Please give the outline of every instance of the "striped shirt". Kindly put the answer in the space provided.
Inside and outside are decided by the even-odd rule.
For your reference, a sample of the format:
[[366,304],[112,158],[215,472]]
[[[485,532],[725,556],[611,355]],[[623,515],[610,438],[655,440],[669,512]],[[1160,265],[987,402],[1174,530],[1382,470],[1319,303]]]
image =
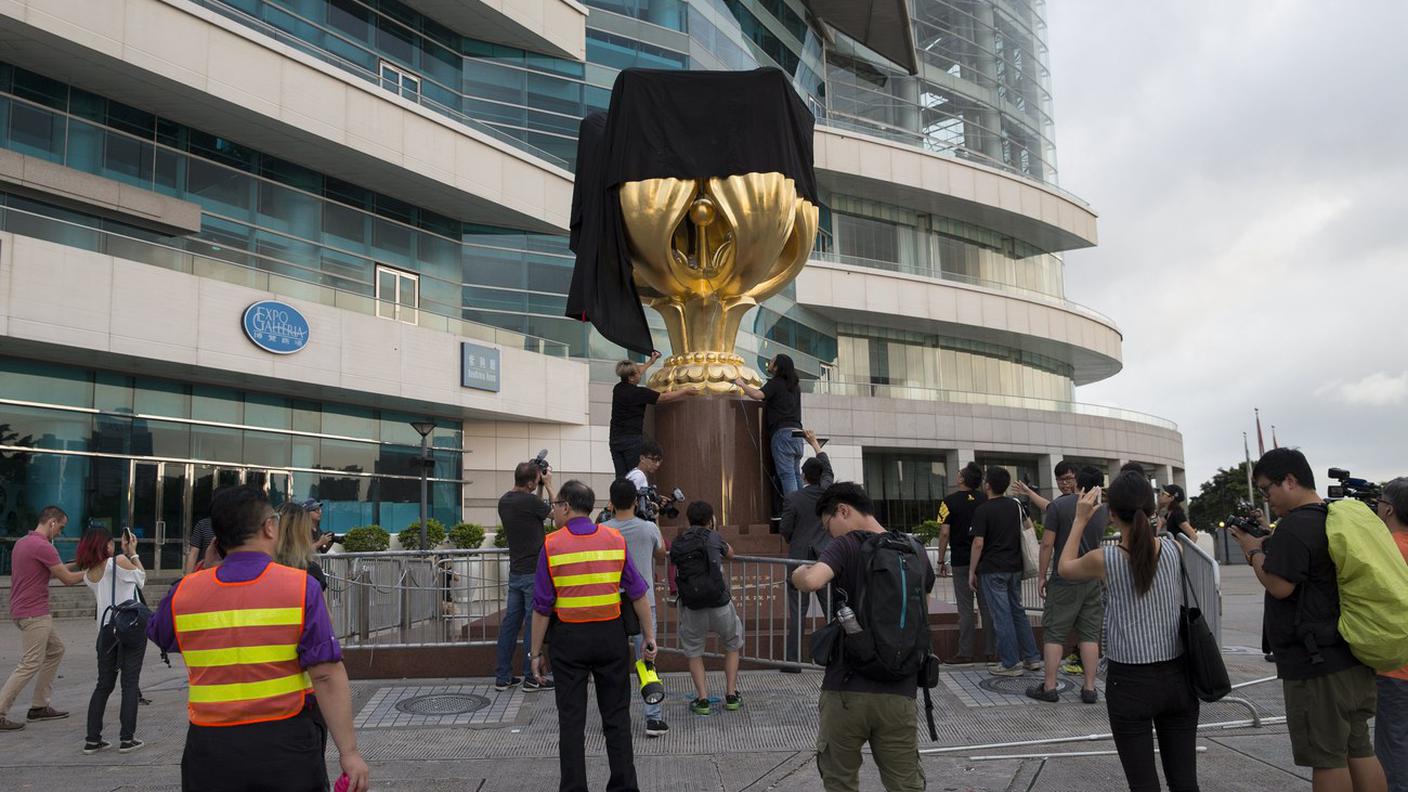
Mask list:
[[1136,591],[1133,572],[1128,555],[1122,548],[1108,545],[1103,548],[1106,571],[1107,595],[1105,614],[1108,658],[1116,662],[1130,664],[1146,664],[1171,660],[1184,653],[1179,633],[1179,618],[1182,601],[1180,587],[1180,555],[1176,542],[1170,538],[1159,538],[1161,549],[1152,586],[1141,598]]

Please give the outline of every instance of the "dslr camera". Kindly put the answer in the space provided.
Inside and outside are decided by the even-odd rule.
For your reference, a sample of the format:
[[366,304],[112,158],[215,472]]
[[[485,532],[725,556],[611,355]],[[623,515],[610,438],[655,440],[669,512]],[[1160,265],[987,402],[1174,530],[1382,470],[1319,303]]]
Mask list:
[[1258,518],[1259,512],[1253,504],[1240,500],[1235,511],[1217,525],[1220,529],[1233,528],[1254,537],[1264,537],[1269,535],[1270,531],[1263,527]]
[[545,448],[540,450],[536,456],[532,459],[528,461],[540,470],[540,474],[547,474],[550,470],[550,466],[546,459],[549,451]]
[[675,505],[684,500],[685,495],[680,488],[676,487],[667,495],[660,494],[656,486],[650,485],[640,492],[637,507],[637,514],[642,519],[658,523],[658,517],[662,517],[673,519],[679,516],[679,508]]
[[1376,508],[1378,499],[1383,495],[1381,486],[1361,478],[1352,477],[1349,470],[1340,468],[1329,468],[1328,477],[1340,483],[1328,487],[1328,500],[1357,499],[1367,504],[1371,510]]

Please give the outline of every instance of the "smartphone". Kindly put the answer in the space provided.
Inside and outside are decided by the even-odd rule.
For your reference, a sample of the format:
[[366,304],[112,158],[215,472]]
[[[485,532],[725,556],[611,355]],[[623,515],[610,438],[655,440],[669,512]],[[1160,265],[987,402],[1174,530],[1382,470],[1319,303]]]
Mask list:
[[124,535],[127,540],[135,543],[136,538],[129,526],[129,527],[124,527]]

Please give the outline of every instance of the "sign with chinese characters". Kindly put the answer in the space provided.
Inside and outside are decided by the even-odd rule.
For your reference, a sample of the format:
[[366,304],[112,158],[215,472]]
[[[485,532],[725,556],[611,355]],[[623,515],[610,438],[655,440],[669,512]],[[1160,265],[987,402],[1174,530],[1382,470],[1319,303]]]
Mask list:
[[249,305],[243,316],[243,327],[246,334],[254,344],[267,351],[276,354],[292,354],[304,348],[309,340],[310,326],[305,317],[295,308],[279,301],[265,300]]
[[500,388],[500,351],[496,348],[462,341],[461,360],[461,381],[462,387],[498,392]]

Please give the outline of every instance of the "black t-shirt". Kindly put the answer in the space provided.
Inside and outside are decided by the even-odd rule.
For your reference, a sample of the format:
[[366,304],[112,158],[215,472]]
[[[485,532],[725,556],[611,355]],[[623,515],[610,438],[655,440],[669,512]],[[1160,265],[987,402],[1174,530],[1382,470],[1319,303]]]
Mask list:
[[[857,531],[834,540],[822,552],[819,562],[826,564],[836,573],[831,585],[844,591],[851,607],[855,609],[854,599],[860,590],[860,577],[861,573],[860,548],[866,533]],[[850,673],[843,651],[839,653],[839,659],[826,667],[822,685],[823,690],[894,694],[914,698],[917,688],[917,680],[912,678],[891,682],[875,680],[857,673]],[[925,558],[926,570],[925,591],[931,591],[935,580],[933,568],[929,566],[926,553]]]
[[[1044,531],[1055,531],[1055,541],[1049,575],[1049,580],[1053,582],[1065,582],[1058,573],[1058,559],[1074,526],[1076,509],[1079,498],[1078,494],[1066,494],[1050,502],[1045,512]],[[1108,507],[1102,504],[1097,509],[1086,526],[1078,548],[1078,557],[1099,548],[1108,522]]]
[[[1336,569],[1329,551],[1326,531],[1327,507],[1321,503],[1296,508],[1283,517],[1263,545],[1265,554],[1263,570],[1297,585],[1294,592],[1286,599],[1277,599],[1268,592],[1265,596],[1265,631],[1275,658],[1279,678],[1296,680],[1315,678],[1353,667],[1359,663],[1336,628],[1340,611]],[[1313,664],[1305,639],[1306,634],[1314,635],[1323,663]]]
[[970,529],[975,509],[987,499],[984,493],[972,490],[960,490],[945,497],[939,505],[938,522],[950,525],[949,544],[951,551],[951,564],[956,567],[967,567],[971,559],[971,540]]
[[1162,530],[1172,535],[1182,532],[1182,526],[1188,522],[1185,513],[1180,509],[1172,508],[1166,515],[1162,525]]
[[785,428],[802,428],[800,387],[797,391],[789,391],[786,382],[776,376],[767,382],[762,389],[765,399],[765,426],[766,436],[770,438],[777,430]]
[[544,522],[550,512],[550,505],[543,499],[533,494],[514,489],[502,496],[497,507],[501,524],[506,533],[510,559],[510,574],[535,574],[545,535]]
[[978,563],[977,574],[1023,572],[1023,561],[1020,533],[1025,515],[1023,508],[1016,499],[1009,497],[999,497],[987,500],[976,508],[972,520],[971,537],[984,539],[983,549]]
[[307,573],[318,582],[322,590],[326,590],[328,586],[327,578],[321,566],[317,562],[308,561]]
[[646,406],[657,403],[660,393],[649,388],[620,381],[613,389],[610,425],[610,438],[625,437],[638,437],[644,434],[644,418]]

